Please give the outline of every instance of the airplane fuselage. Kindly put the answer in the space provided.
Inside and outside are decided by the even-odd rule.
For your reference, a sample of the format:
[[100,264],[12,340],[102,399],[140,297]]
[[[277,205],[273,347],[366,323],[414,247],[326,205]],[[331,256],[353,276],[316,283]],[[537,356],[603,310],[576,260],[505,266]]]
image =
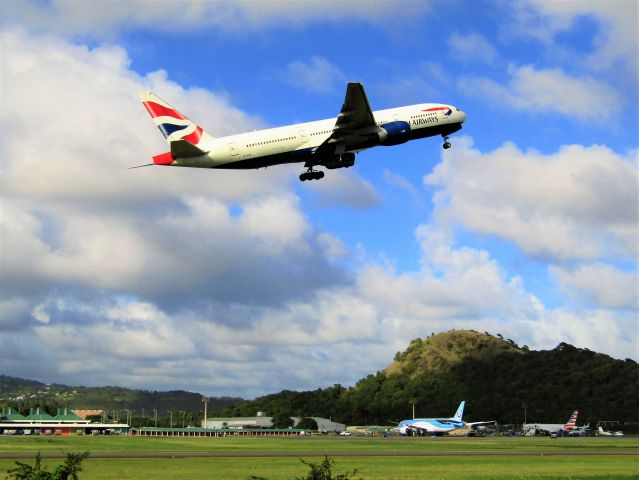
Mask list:
[[[314,151],[332,135],[336,120],[332,118],[323,120],[268,129],[211,139],[198,146],[208,152],[204,155],[187,157],[172,158],[171,166],[177,166],[207,168],[252,169],[287,163],[306,162],[312,156]],[[377,111],[373,112],[378,126],[382,126],[394,122],[406,122],[410,127],[410,135],[406,137],[405,141],[440,135],[449,135],[459,130],[466,117],[464,113],[453,106],[438,104],[419,104],[409,106]],[[382,145],[376,131],[363,132],[350,140],[350,146],[342,153],[356,153],[375,146]]]
[[420,433],[431,433],[435,434],[446,433],[463,427],[467,424],[461,420],[447,419],[414,419],[412,420],[403,420],[398,426],[399,434],[406,435],[411,433],[409,432]]

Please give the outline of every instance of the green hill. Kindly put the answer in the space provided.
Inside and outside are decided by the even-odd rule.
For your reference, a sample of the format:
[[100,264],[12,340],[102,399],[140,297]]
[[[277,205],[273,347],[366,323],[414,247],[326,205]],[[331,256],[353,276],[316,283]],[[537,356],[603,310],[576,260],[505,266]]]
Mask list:
[[468,358],[482,359],[489,358],[498,354],[508,352],[517,352],[522,353],[526,350],[520,348],[511,340],[505,340],[492,336],[487,333],[481,333],[465,330],[453,330],[436,335],[432,335],[423,341],[420,337],[411,341],[406,351],[397,353],[393,363],[383,370],[387,375],[398,374],[404,374],[412,378],[427,372],[437,372],[459,363]]
[[[202,394],[180,390],[170,391],[158,391],[136,390],[110,386],[100,387],[75,387],[57,384],[48,385],[38,382],[4,375],[0,375],[0,405],[13,406],[23,411],[28,411],[29,407],[40,406],[45,407],[50,413],[54,413],[59,406],[67,406],[74,409],[128,410],[135,410],[139,416],[144,410],[145,415],[151,416],[153,409],[157,409],[160,416],[169,411],[183,411],[198,412],[203,409]],[[210,399],[208,406],[209,412],[219,411],[243,400],[239,398],[222,397]]]
[[306,392],[286,391],[239,403],[225,412],[231,415],[254,415],[256,411],[264,411],[268,414],[283,414],[331,417],[335,420],[350,424],[386,424],[411,416],[411,401],[416,401],[416,415],[451,417],[461,400],[467,400],[465,418],[469,420],[495,420],[503,424],[523,422],[524,411],[521,404],[527,403],[527,420],[535,422],[565,422],[573,410],[580,409],[580,423],[620,419],[639,420],[639,365],[631,360],[617,360],[608,356],[562,343],[550,351],[530,351],[527,346],[519,347],[511,340],[471,331],[449,331],[423,339],[413,340],[406,351],[397,353],[394,361],[385,369],[360,380],[353,387],[345,388],[340,385]]

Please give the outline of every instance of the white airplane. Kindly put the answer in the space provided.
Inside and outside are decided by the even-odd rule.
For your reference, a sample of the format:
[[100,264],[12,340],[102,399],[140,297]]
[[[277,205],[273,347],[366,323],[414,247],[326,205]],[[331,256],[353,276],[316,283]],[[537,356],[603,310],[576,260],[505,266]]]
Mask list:
[[604,430],[602,426],[599,426],[598,429],[598,433],[599,435],[608,436],[623,436],[623,432],[619,431],[608,431]]
[[429,434],[440,435],[467,426],[471,426],[485,425],[495,423],[494,421],[472,422],[464,422],[462,419],[465,405],[465,401],[462,401],[453,417],[449,419],[445,419],[427,418],[403,420],[398,424],[397,429],[401,435],[418,435]]
[[535,434],[535,432],[545,432],[548,434],[557,434],[562,430],[566,432],[572,431],[578,428],[576,424],[577,424],[578,411],[574,411],[566,424],[543,424],[539,423],[531,424],[525,424],[523,427],[524,432],[528,434]]
[[159,165],[204,168],[241,169],[265,168],[276,164],[303,163],[306,169],[299,177],[301,181],[322,179],[325,172],[313,169],[320,166],[330,169],[350,167],[354,165],[356,153],[377,146],[391,146],[426,137],[441,135],[444,140],[443,148],[450,148],[449,135],[461,129],[466,117],[464,112],[451,105],[424,103],[372,112],[362,83],[348,83],[344,104],[337,118],[268,129],[218,138],[213,137],[153,93],[141,92],[139,98],[170,145],[170,151],[153,157],[153,163],[140,166]]

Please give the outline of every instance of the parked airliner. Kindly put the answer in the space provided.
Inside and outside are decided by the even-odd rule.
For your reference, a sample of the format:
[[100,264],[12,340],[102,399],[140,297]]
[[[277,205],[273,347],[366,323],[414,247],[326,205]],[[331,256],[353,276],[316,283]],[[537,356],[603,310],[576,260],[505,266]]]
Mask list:
[[398,424],[397,429],[401,435],[419,435],[428,434],[441,435],[466,426],[474,426],[485,425],[495,423],[494,421],[471,422],[471,423],[464,422],[462,419],[466,401],[462,401],[453,417],[449,419],[427,418],[403,420]]
[[356,153],[377,146],[392,146],[427,137],[440,135],[444,138],[443,149],[450,148],[449,135],[461,129],[467,115],[455,106],[435,103],[425,103],[372,112],[362,83],[348,83],[344,103],[337,118],[316,121],[216,138],[210,135],[152,92],[141,92],[139,98],[170,145],[170,151],[153,157],[153,165],[227,169],[252,169],[290,163],[304,163],[305,170],[299,177],[301,181],[318,180],[324,177],[324,172],[314,169],[319,166],[329,169],[350,167],[354,165]]
[[552,424],[532,423],[523,425],[523,430],[526,435],[534,435],[538,432],[542,432],[548,434],[556,434],[562,431],[569,432],[577,428],[577,420],[579,411],[575,409],[572,413],[568,421],[564,424]]

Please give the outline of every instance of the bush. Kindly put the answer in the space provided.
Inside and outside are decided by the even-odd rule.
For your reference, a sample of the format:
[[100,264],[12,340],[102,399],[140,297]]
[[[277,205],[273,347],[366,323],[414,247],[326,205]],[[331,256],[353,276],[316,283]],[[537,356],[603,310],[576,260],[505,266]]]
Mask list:
[[[325,456],[324,460],[318,463],[307,462],[302,459],[299,460],[310,468],[310,470],[306,476],[296,478],[295,480],[348,480],[356,474],[357,470],[350,471],[334,476],[333,477],[332,468],[335,462],[327,456]],[[250,480],[268,480],[267,478],[261,477],[251,476]]]
[[78,480],[78,473],[82,471],[82,463],[89,457],[89,451],[76,454],[68,452],[64,463],[56,467],[52,472],[42,469],[40,452],[38,452],[35,458],[35,465],[33,466],[20,462],[16,461],[17,467],[8,470],[8,475],[7,480]]

